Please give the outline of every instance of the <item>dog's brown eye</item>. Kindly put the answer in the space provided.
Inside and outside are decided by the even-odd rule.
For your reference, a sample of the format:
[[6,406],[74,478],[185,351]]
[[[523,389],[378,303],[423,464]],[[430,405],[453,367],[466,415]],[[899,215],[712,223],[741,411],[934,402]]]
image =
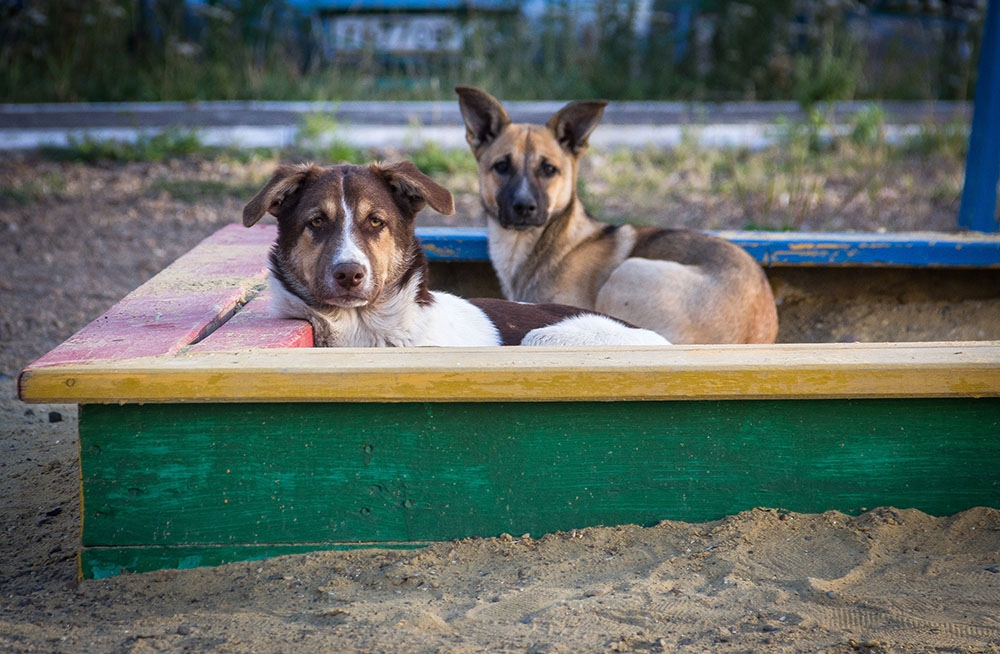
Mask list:
[[558,169],[553,165],[547,162],[542,164],[541,168],[541,172],[544,176],[548,177],[552,177],[558,173]]
[[316,216],[310,220],[309,225],[314,228],[318,228],[322,227],[325,221],[322,216]]
[[370,216],[368,220],[370,225],[375,228],[381,227],[384,223],[383,219],[377,216]]
[[493,170],[499,174],[505,174],[509,172],[510,168],[510,163],[505,159],[496,162],[493,166]]

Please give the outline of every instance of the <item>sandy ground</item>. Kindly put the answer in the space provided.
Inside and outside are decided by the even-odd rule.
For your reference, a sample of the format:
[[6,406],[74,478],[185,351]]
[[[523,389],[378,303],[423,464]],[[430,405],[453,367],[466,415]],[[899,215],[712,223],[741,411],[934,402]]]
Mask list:
[[[564,533],[444,542],[416,551],[323,552],[189,571],[164,571],[96,581],[77,580],[76,552],[80,548],[76,408],[64,405],[25,405],[16,399],[16,376],[21,368],[106,310],[111,304],[220,226],[237,220],[245,198],[180,200],[153,184],[159,179],[259,179],[270,170],[267,162],[240,167],[200,162],[83,166],[12,159],[0,161],[1,188],[27,190],[0,196],[0,437],[0,650],[14,652],[291,651],[693,651],[893,651],[1000,651],[1000,510],[978,507],[954,516],[933,517],[910,509],[882,507],[856,517],[832,513],[802,515],[765,507],[710,523],[608,526]],[[837,310],[808,302],[808,276],[782,282],[783,340],[924,340],[1000,338],[1000,301],[992,281],[971,297],[954,300],[947,291],[900,291],[893,280],[880,282],[884,291],[865,300],[859,295]]]

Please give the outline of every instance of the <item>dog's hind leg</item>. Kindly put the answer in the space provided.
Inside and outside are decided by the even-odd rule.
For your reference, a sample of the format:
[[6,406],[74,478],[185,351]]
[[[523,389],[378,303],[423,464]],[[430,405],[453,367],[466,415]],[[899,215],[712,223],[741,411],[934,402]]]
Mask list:
[[526,334],[520,345],[529,346],[599,346],[610,345],[631,346],[654,345],[670,345],[669,341],[653,331],[630,327],[608,317],[591,314],[584,314],[565,319],[552,325],[532,330]]
[[643,328],[655,331],[673,343],[692,343],[698,341],[699,326],[696,322],[697,317],[706,311],[706,302],[712,295],[703,274],[696,268],[675,262],[638,258],[628,258],[614,270],[599,291],[594,306],[595,310]]

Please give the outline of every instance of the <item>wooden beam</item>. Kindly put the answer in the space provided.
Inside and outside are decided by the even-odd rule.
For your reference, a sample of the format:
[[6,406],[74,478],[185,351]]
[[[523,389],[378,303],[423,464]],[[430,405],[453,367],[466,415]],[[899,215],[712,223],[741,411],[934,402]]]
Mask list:
[[166,356],[27,369],[21,374],[21,399],[32,402],[111,403],[176,402],[238,402],[571,401],[903,397],[1000,397],[1000,342],[937,343],[768,345],[760,346],[679,346],[640,348],[350,348],[261,349]]
[[958,221],[960,227],[983,232],[994,232],[998,231],[997,208],[997,190],[1000,179],[1000,0],[990,0],[988,4],[983,34],[978,71],[973,118],[966,164],[966,173]]
[[93,573],[208,564],[305,548],[418,545],[428,541],[529,533],[533,536],[603,524],[654,524],[661,520],[706,521],[762,506],[805,512],[836,510],[852,514],[878,506],[912,507],[936,515],[949,515],[973,506],[1000,506],[1000,398],[785,401],[413,403],[344,403],[84,405],[80,412],[80,434],[84,562],[99,554],[102,562]]
[[249,301],[230,319],[190,347],[188,351],[200,353],[237,350],[253,348],[283,348],[314,347],[312,327],[305,321],[273,317],[270,305],[271,299],[271,289],[265,289]]
[[[798,266],[928,267],[1000,268],[1000,236],[921,232],[899,233],[836,233],[715,231],[710,233],[728,239],[744,248],[763,265],[771,267]],[[486,230],[478,228],[424,227],[417,230],[429,259],[443,261],[489,261]]]
[[182,348],[203,338],[229,319],[249,300],[264,289],[267,270],[266,254],[276,235],[273,227],[246,229],[225,228],[212,235],[116,304],[108,311],[31,365],[36,368],[99,361],[106,362],[175,353]]

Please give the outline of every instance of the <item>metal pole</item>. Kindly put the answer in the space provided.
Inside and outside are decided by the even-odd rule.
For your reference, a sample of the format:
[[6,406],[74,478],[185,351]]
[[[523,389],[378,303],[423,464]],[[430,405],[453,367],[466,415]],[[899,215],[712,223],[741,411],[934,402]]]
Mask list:
[[965,181],[958,220],[959,228],[985,232],[998,232],[997,209],[997,188],[1000,177],[1000,0],[989,0],[980,55],[972,125],[966,167]]

